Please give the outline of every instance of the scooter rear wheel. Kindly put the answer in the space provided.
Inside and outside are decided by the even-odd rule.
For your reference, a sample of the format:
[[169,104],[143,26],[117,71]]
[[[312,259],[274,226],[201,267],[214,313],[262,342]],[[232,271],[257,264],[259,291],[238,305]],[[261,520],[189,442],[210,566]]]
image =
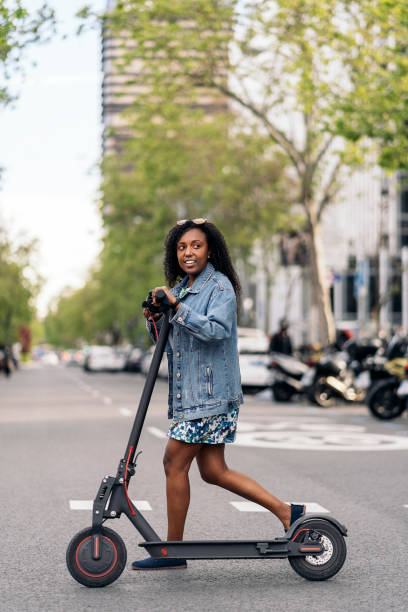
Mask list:
[[100,558],[95,560],[92,555],[92,528],[87,528],[77,533],[72,539],[67,549],[66,560],[69,571],[75,580],[87,587],[103,587],[115,581],[121,574],[126,564],[127,557],[127,553],[125,545],[121,537],[114,531],[105,527],[101,527],[102,541],[102,548]]
[[321,581],[329,579],[339,572],[345,562],[346,556],[346,545],[344,537],[336,527],[329,522],[322,519],[310,519],[312,520],[302,522],[297,531],[293,539],[297,542],[303,541],[307,533],[306,529],[312,529],[320,534],[320,540],[325,550],[321,555],[308,555],[304,557],[289,557],[289,562],[292,567],[299,575],[308,580],[313,581]]

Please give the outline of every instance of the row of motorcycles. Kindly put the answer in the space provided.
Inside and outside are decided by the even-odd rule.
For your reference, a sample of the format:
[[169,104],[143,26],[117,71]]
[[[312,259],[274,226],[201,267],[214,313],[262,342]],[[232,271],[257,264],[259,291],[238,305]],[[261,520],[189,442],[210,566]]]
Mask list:
[[351,339],[344,343],[340,350],[328,350],[305,362],[298,358],[280,353],[272,353],[269,367],[272,377],[271,382],[274,399],[279,402],[288,401],[300,394],[307,397],[313,404],[323,407],[331,407],[339,400],[350,403],[365,402],[373,416],[383,420],[392,419],[401,415],[408,407],[408,339],[395,333],[388,344],[385,340],[375,339],[358,341]]

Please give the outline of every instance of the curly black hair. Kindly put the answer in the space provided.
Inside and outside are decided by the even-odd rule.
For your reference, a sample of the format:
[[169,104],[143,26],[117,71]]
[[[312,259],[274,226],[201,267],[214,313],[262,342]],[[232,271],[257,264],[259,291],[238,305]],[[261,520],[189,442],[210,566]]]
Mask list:
[[179,265],[177,257],[177,244],[183,234],[187,231],[193,228],[197,228],[204,232],[206,236],[209,250],[211,254],[209,260],[213,265],[215,269],[227,276],[231,283],[236,294],[237,304],[240,302],[241,288],[240,282],[237,274],[232,264],[227,245],[222,234],[215,225],[207,221],[198,225],[191,220],[187,220],[183,225],[175,225],[169,232],[166,238],[165,243],[164,271],[166,279],[171,288],[186,274]]

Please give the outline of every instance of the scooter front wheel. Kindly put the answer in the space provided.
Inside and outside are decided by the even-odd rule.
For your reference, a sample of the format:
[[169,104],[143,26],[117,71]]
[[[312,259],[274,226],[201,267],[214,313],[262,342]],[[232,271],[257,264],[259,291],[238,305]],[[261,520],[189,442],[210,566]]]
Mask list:
[[127,557],[127,553],[125,545],[121,537],[114,531],[105,527],[101,527],[101,549],[99,558],[95,559],[93,555],[92,545],[93,543],[93,534],[91,528],[87,528],[77,533],[72,539],[67,549],[66,558],[67,566],[73,578],[83,585],[89,587],[103,587],[115,581],[121,574],[126,564]]
[[294,536],[293,541],[300,542],[305,538],[307,531],[312,529],[320,534],[320,541],[324,548],[324,552],[318,555],[311,555],[295,557],[289,557],[289,562],[292,567],[299,575],[308,580],[315,581],[321,581],[329,579],[339,572],[345,562],[346,556],[346,545],[344,537],[336,527],[329,522],[322,519],[310,519],[312,520],[302,522]]

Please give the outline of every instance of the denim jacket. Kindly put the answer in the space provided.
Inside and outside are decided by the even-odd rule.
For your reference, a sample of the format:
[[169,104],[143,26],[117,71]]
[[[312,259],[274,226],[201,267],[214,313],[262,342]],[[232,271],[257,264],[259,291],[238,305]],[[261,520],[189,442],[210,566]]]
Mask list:
[[[231,283],[225,275],[215,270],[212,264],[208,263],[184,296],[177,312],[170,317],[171,328],[166,349],[168,361],[169,385],[168,417],[177,420],[190,420],[219,414],[227,411],[231,402],[239,406],[243,401],[237,343],[237,318],[235,293]],[[177,298],[181,291],[188,283],[188,275],[170,291]],[[147,319],[147,327],[152,339],[156,340],[152,323]],[[160,331],[162,318],[155,324]]]

